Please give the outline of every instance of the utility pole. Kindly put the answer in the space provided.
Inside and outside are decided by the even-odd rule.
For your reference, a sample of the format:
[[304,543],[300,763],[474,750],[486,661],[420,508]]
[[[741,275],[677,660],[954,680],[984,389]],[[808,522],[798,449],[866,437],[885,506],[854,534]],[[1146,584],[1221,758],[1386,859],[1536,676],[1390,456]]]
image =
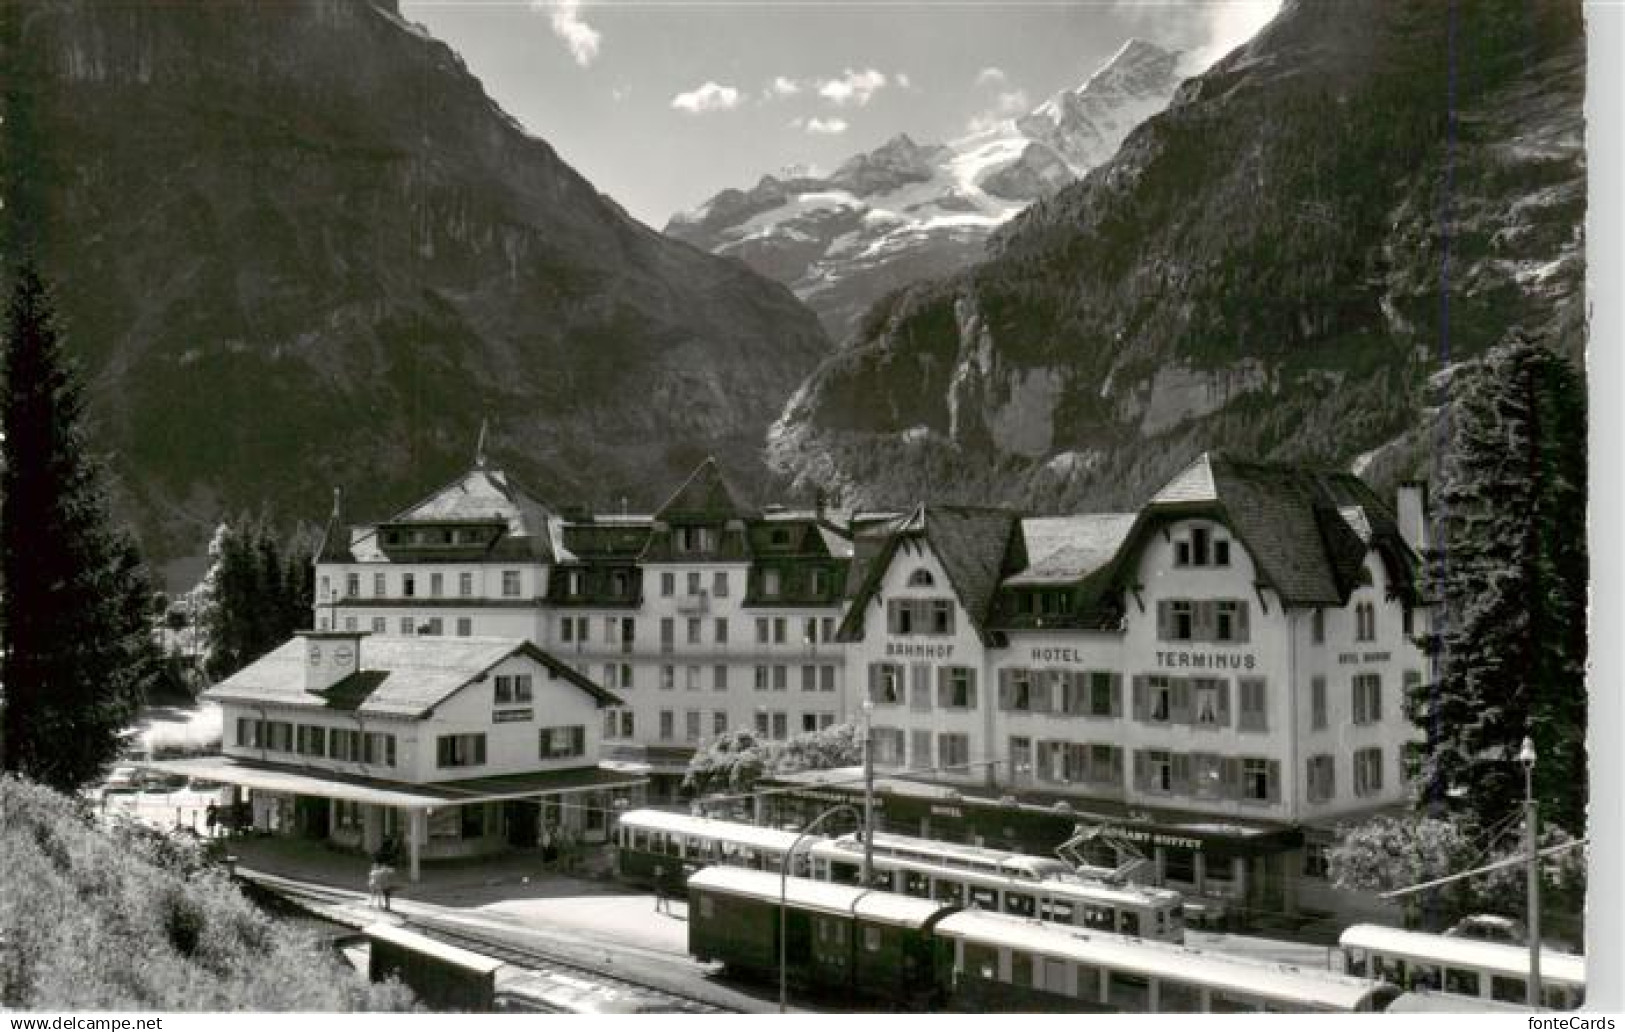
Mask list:
[[874,885],[872,874],[873,843],[875,831],[873,806],[874,792],[874,770],[872,728],[873,701],[865,700],[863,704],[864,724],[863,756],[864,760],[864,770],[863,857],[862,872],[863,888],[868,889]]
[[1533,787],[1532,774],[1536,756],[1532,739],[1526,736],[1523,740],[1519,756],[1525,775],[1526,856],[1527,866],[1527,927],[1530,971],[1527,986],[1527,1004],[1531,1009],[1540,1008],[1543,1000],[1540,965],[1542,936],[1541,927],[1537,811]]

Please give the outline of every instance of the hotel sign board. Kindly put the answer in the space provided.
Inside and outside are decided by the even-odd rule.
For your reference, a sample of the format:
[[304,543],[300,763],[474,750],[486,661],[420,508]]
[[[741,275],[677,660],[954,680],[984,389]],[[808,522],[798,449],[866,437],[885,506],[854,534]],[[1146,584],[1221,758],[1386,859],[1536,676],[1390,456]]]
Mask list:
[[888,639],[885,644],[885,656],[893,658],[947,660],[952,658],[955,647],[952,642],[925,642],[914,640],[904,640]]
[[1158,650],[1154,652],[1157,666],[1172,669],[1217,670],[1254,670],[1257,666],[1256,656],[1251,653],[1200,651],[1170,651]]

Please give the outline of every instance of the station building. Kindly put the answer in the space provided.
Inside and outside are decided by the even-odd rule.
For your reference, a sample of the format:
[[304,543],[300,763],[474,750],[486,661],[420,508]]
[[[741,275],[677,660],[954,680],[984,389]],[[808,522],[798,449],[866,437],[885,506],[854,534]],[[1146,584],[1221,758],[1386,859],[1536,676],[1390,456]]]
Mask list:
[[524,639],[475,637],[447,640],[328,630],[304,632],[204,693],[223,710],[223,748],[221,757],[155,762],[155,767],[233,786],[235,806],[255,830],[328,841],[336,846],[376,852],[387,839],[397,843],[415,881],[421,860],[470,857],[564,841],[604,842],[614,812],[643,802],[644,778],[599,766],[601,713],[621,700]]

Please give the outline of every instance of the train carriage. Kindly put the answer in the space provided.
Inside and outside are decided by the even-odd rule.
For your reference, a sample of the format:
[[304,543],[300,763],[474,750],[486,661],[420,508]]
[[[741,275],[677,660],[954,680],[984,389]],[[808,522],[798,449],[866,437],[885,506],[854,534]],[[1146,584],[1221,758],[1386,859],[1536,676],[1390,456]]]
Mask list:
[[784,954],[788,981],[799,989],[921,1007],[936,1003],[932,930],[937,920],[954,909],[932,902],[813,880],[717,866],[700,872],[689,879],[689,951],[700,961],[720,961],[733,972],[767,981],[777,979],[780,968],[779,937],[781,914],[784,918]]
[[[735,822],[646,809],[627,812],[618,819],[615,834],[618,872],[625,881],[653,887],[658,869],[663,889],[680,895],[687,875],[714,864],[777,872],[787,852],[798,837],[796,833]],[[806,862],[799,853],[795,864],[799,870]]]
[[[1111,884],[1065,876],[1021,877],[1006,873],[1010,868],[972,869],[918,859],[929,854],[918,850],[906,855],[885,852],[877,839],[873,862],[875,887],[908,896],[1091,929],[1174,942],[1183,941],[1183,898],[1175,891],[1131,884]],[[862,843],[845,838],[818,842],[809,850],[813,877],[854,886],[861,881]]]
[[1397,993],[1396,988],[1320,970],[1229,956],[1175,945],[1073,929],[1001,915],[967,910],[944,917],[937,926],[939,977],[952,986],[952,1005],[959,1010],[1053,1010],[1146,1012],[1355,1012],[1381,1010]]
[[[1523,946],[1411,931],[1371,924],[1359,924],[1348,927],[1339,938],[1346,971],[1352,975],[1385,981],[1399,988],[1472,1000],[1517,1004],[1526,1003],[1530,952]],[[1541,955],[1542,989],[1546,1008],[1571,1011],[1583,1004],[1585,987],[1585,957],[1543,949]]]

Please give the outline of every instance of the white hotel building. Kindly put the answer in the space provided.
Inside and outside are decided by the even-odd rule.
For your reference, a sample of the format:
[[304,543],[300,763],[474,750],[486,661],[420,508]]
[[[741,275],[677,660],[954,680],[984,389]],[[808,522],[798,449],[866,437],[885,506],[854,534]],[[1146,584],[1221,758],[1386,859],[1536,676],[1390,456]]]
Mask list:
[[[600,715],[606,754],[644,763],[669,792],[693,751],[724,730],[747,726],[776,739],[858,717],[868,700],[888,822],[903,829],[1053,849],[1038,813],[1104,832],[1101,842],[1139,842],[1150,862],[1141,876],[1268,910],[1316,902],[1317,845],[1333,822],[1405,803],[1407,746],[1417,735],[1402,713],[1403,686],[1427,678],[1427,660],[1415,641],[1428,629],[1415,587],[1423,526],[1420,489],[1402,491],[1398,518],[1354,476],[1203,455],[1135,513],[1026,518],[1005,510],[924,506],[907,515],[746,510],[708,461],[653,516],[583,515],[553,511],[483,464],[395,517],[371,526],[331,527],[317,565],[317,628],[437,637],[524,636],[621,700]],[[808,804],[852,791],[814,774],[802,779]]]

